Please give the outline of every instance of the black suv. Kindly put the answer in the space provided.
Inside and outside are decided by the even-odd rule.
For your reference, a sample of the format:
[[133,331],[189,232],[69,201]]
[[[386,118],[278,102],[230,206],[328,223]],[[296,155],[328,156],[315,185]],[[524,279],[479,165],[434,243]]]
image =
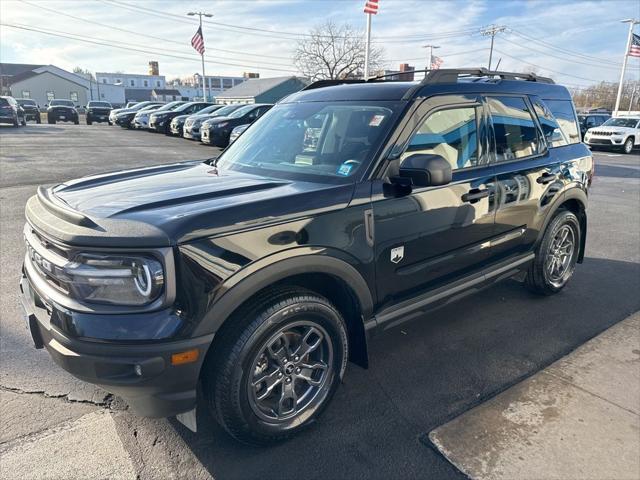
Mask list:
[[25,126],[26,124],[26,116],[24,111],[18,102],[13,97],[7,96],[0,96],[0,123],[11,123],[14,127]]
[[201,128],[201,143],[210,144],[220,147],[225,147],[229,145],[230,136],[234,128],[241,125],[251,124],[272,108],[272,104],[251,104],[237,109],[225,117],[216,117],[204,123]]
[[584,138],[585,134],[588,129],[600,126],[612,117],[609,113],[586,113],[584,114],[578,114],[578,120],[580,127],[581,134],[581,138]]
[[533,75],[471,69],[430,71],[421,83],[383,80],[317,82],[281,101],[227,148],[216,160],[173,164],[88,177],[43,188],[27,202],[24,235],[27,247],[20,289],[35,347],[46,347],[54,360],[71,374],[121,396],[141,415],[158,417],[175,415],[193,430],[198,384],[216,418],[233,437],[253,445],[281,440],[312,424],[340,385],[348,360],[366,367],[368,337],[507,277],[518,276],[534,292],[548,296],[562,291],[583,258],[587,224],[587,194],[594,170],[590,150],[581,142],[576,115],[568,89]]
[[38,105],[34,100],[30,99],[19,98],[15,100],[22,108],[24,112],[25,121],[32,120],[36,121],[37,125],[41,123],[40,111]]
[[112,105],[108,102],[102,101],[89,101],[86,107],[86,121],[87,125],[91,125],[96,122],[108,122],[110,113],[112,109]]
[[72,122],[79,125],[79,115],[76,109],[73,101],[65,99],[54,99],[50,101],[47,110],[47,119],[49,124],[54,124],[59,121]]
[[149,119],[149,131],[161,132],[167,134],[171,134],[170,128],[170,124],[173,118],[182,115],[188,115],[193,114],[213,104],[209,102],[188,102],[172,110],[160,111],[150,114]]

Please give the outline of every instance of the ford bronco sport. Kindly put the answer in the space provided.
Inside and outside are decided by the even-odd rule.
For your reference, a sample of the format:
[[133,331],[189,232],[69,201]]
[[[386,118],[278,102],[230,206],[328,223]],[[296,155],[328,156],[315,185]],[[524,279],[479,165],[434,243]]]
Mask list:
[[587,192],[594,172],[590,150],[583,144],[569,91],[550,80],[533,75],[471,69],[429,71],[422,82],[359,80],[317,82],[281,101],[214,160],[173,164],[88,177],[41,189],[27,202],[24,235],[27,247],[21,288],[28,326],[37,348],[46,347],[56,363],[76,376],[121,396],[142,416],[175,416],[195,430],[197,390],[201,390],[217,420],[234,438],[255,445],[283,439],[314,423],[338,387],[349,360],[366,368],[368,337],[502,279],[517,275],[533,291],[546,296],[562,291],[583,258],[587,228]]

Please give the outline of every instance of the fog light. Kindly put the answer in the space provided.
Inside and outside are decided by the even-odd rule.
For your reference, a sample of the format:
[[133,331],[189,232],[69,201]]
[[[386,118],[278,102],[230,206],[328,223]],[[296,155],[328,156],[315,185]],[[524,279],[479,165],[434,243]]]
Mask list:
[[171,355],[171,365],[180,365],[190,363],[197,361],[199,354],[199,349],[193,349],[187,351],[176,353]]

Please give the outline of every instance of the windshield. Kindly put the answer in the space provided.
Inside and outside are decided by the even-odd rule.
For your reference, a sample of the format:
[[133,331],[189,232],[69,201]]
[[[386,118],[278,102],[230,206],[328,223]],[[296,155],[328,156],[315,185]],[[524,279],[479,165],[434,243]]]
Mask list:
[[219,168],[246,172],[264,176],[312,181],[325,181],[335,183],[345,182],[370,161],[371,157],[387,134],[401,105],[395,102],[311,102],[309,103],[280,104],[270,110],[230,146],[219,159]]
[[107,102],[94,101],[90,101],[88,104],[88,107],[105,108],[111,108],[111,104]]
[[17,102],[19,105],[24,106],[36,106],[36,102],[33,100],[22,99],[18,99]]
[[157,107],[161,105],[162,104],[154,103],[149,101],[145,101],[143,102],[137,103],[132,107],[129,109],[133,111],[137,111],[142,110],[142,109],[152,105]]
[[247,105],[236,110],[231,114],[228,115],[229,118],[239,118],[243,116],[256,107],[253,105]]
[[199,112],[195,112],[199,115],[202,114],[207,114],[217,110],[220,110],[220,105],[212,105],[197,111]]
[[229,105],[221,108],[215,111],[211,116],[212,117],[224,117],[237,110],[242,106],[239,105]]
[[172,110],[179,106],[183,104],[185,102],[179,101],[174,101],[163,105],[156,105],[155,108],[155,112]]
[[73,107],[75,106],[72,100],[59,100],[53,99],[55,100],[51,100],[50,105],[53,106],[68,106]]
[[632,118],[611,118],[605,122],[602,126],[621,127],[631,128],[635,128],[635,127],[639,120]]

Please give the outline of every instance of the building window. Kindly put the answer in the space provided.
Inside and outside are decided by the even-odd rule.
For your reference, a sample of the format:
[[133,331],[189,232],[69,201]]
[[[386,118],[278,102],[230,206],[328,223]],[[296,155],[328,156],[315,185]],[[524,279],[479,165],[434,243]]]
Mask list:
[[105,84],[107,83],[107,79],[106,78],[102,78],[102,83]]
[[130,81],[130,86],[133,86],[131,87],[135,86],[135,82],[132,78]]
[[156,81],[156,86],[159,87],[161,86],[161,82],[160,81]]
[[115,83],[122,83],[122,80],[121,79],[117,79],[116,78]]
[[144,87],[148,87],[148,80],[144,80]]
[[26,90],[24,90],[20,93],[22,94],[22,98],[31,98],[30,95],[30,91]]
[[70,100],[76,102],[78,101],[78,92],[74,91],[73,91],[71,92],[70,93]]
[[103,93],[101,93],[101,98],[105,98],[105,94]]
[[47,101],[49,102],[55,98],[55,93],[52,91],[47,91],[46,93]]

